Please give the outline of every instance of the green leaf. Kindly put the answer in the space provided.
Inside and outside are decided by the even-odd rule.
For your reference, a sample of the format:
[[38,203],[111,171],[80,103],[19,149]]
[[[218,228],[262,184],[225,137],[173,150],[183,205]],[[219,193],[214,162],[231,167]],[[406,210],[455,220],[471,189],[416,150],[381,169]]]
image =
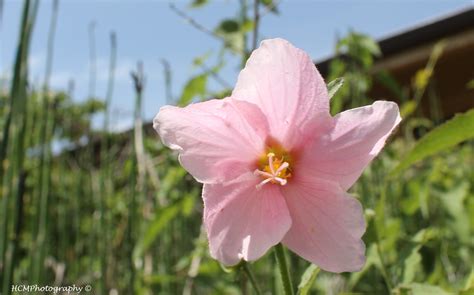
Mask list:
[[208,0],[193,0],[191,4],[192,9],[193,8],[197,8],[203,6],[208,3]]
[[470,188],[469,181],[464,181],[459,183],[450,190],[443,193],[440,197],[444,209],[449,212],[452,217],[455,218],[462,214],[465,208],[464,201],[468,195]]
[[230,19],[224,19],[220,24],[218,30],[224,33],[235,33],[239,31],[240,29],[240,24],[236,20]]
[[260,0],[261,3],[268,9],[273,13],[277,14],[278,12],[277,6],[275,2],[276,1],[270,0]]
[[194,194],[190,193],[184,198],[183,197],[182,206],[182,212],[183,216],[188,217],[190,216],[195,205],[196,197]]
[[210,96],[214,98],[221,99],[230,96],[232,92],[232,89],[226,88],[227,89],[219,90],[221,91],[211,93],[211,95]]
[[381,55],[381,51],[379,46],[377,42],[375,40],[368,36],[362,35],[360,38],[360,42],[361,46],[371,53],[372,55],[379,56]]
[[362,270],[360,271],[351,273],[348,283],[349,289],[355,288],[353,287],[357,285],[357,284],[367,273],[372,267],[374,267],[381,273],[382,273],[383,269],[379,254],[378,253],[377,248],[377,244],[373,243],[368,246],[367,253],[366,258],[367,256],[366,262]]
[[340,77],[341,78],[337,78],[327,84],[328,94],[330,100],[343,85],[344,83],[344,78]]
[[253,31],[254,27],[254,21],[250,20],[246,20],[242,23],[241,27],[241,31],[244,33],[250,32]]
[[156,215],[153,221],[148,225],[142,238],[137,244],[134,250],[133,256],[135,261],[141,257],[148,249],[156,239],[162,231],[169,223],[173,218],[177,216],[180,211],[182,204],[179,203],[171,205],[160,210]]
[[210,50],[202,55],[195,58],[194,57],[193,64],[194,66],[198,67],[203,65],[206,61],[212,54],[212,53]]
[[402,282],[405,283],[412,283],[415,278],[416,273],[420,270],[421,262],[422,258],[419,252],[421,245],[418,245],[413,248],[409,256],[405,259],[404,263],[403,276]]
[[471,239],[471,226],[469,220],[469,214],[466,208],[465,201],[468,197],[470,189],[469,181],[464,181],[457,184],[449,190],[444,192],[438,196],[443,207],[449,214],[452,218],[449,219],[448,224],[452,232],[456,234],[461,242],[468,244]]
[[454,146],[469,139],[474,138],[474,109],[472,109],[465,113],[457,115],[449,121],[437,127],[428,133],[416,143],[415,147],[411,150],[391,172],[391,176],[395,176],[403,170],[409,167],[413,164],[430,156]]
[[183,92],[179,101],[178,100],[178,105],[183,106],[189,104],[192,100],[194,98],[197,96],[203,96],[206,94],[208,73],[202,74],[194,77],[189,80],[185,86],[183,90]]
[[401,117],[404,118],[408,117],[410,115],[415,111],[417,107],[417,103],[415,101],[411,100],[406,102],[401,106],[400,113]]
[[244,49],[244,35],[247,28],[248,30],[248,24],[242,24],[247,27],[243,28],[241,23],[234,19],[225,19],[219,24],[215,30],[215,33],[223,39],[224,43],[224,47],[231,50],[232,52],[240,55]]
[[448,295],[453,294],[448,292],[437,286],[430,285],[428,284],[412,283],[410,284],[401,286],[399,289],[402,291],[411,291],[411,292],[407,294],[413,295]]
[[466,281],[464,289],[466,290],[470,289],[474,289],[474,267],[471,271],[470,275],[469,276]]
[[298,289],[297,294],[300,295],[305,295],[309,294],[309,292],[316,279],[317,276],[320,271],[320,268],[313,264],[311,264],[305,271],[301,279],[301,281],[299,285],[298,284]]

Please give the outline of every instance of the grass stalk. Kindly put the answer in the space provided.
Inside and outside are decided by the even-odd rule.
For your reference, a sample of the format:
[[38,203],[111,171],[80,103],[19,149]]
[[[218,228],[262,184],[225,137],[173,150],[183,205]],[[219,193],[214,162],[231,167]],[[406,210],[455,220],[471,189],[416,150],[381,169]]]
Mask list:
[[0,183],[2,191],[2,207],[0,239],[0,270],[2,270],[4,259],[3,260],[6,246],[9,210],[8,209],[7,187],[4,183],[4,175],[10,164],[6,157],[9,144],[11,127],[15,102],[14,97],[17,97],[20,92],[20,89],[25,87],[26,83],[26,58],[27,26],[30,7],[30,1],[25,1],[23,9],[19,42],[16,54],[15,63],[13,73],[12,85],[8,102],[5,107],[5,111],[6,116],[2,134],[3,134],[2,141],[0,145]]
[[[10,292],[9,287],[13,277],[12,273],[8,270],[14,266],[13,256],[10,256],[8,263],[5,259],[7,250],[11,253],[15,253],[15,243],[10,243],[11,247],[7,248],[8,240],[15,237],[9,234],[9,225],[11,209],[19,207],[19,204],[12,204],[12,202],[23,201],[17,197],[19,192],[21,177],[23,170],[23,164],[25,153],[25,141],[27,102],[27,59],[33,25],[38,7],[36,2],[25,0],[23,8],[19,41],[16,54],[13,72],[13,78],[9,100],[6,107],[6,118],[3,133],[3,137],[0,147],[0,185],[3,185],[2,189],[2,199],[0,241],[0,279],[4,282],[3,291]],[[15,224],[20,220],[14,220]],[[14,228],[18,226],[13,224]]]
[[172,89],[172,75],[170,63],[165,59],[161,59],[161,63],[163,67],[163,72],[165,80],[165,85],[166,104],[172,104],[174,100],[173,98]]
[[248,263],[243,261],[242,268],[244,272],[248,278],[251,284],[251,285],[255,292],[255,294],[260,295],[262,294],[259,287],[256,279]]
[[146,159],[143,141],[143,131],[142,108],[142,98],[143,90],[145,79],[143,71],[143,64],[139,61],[136,72],[132,73],[132,77],[134,81],[136,95],[134,117],[134,156],[136,157],[136,161],[138,174],[137,184],[140,192],[144,191],[145,180],[146,174],[146,168],[145,159]]
[[112,32],[110,38],[111,47],[109,67],[109,77],[104,110],[103,133],[100,147],[101,149],[100,161],[101,167],[100,175],[101,179],[100,184],[100,191],[98,195],[100,210],[99,232],[101,238],[98,238],[100,258],[100,269],[101,275],[99,283],[99,294],[106,294],[107,284],[107,256],[108,258],[107,251],[108,239],[106,209],[107,197],[112,194],[113,186],[111,179],[111,165],[109,157],[110,149],[109,131],[110,113],[110,107],[112,99],[114,86],[115,70],[117,50],[116,40],[116,36],[114,32]]
[[90,62],[89,67],[89,98],[95,98],[96,76],[97,71],[96,58],[95,35],[95,30],[96,24],[94,21],[89,24],[88,30],[89,38],[89,58]]
[[48,219],[48,207],[50,190],[51,166],[51,145],[54,129],[54,104],[53,100],[50,96],[49,89],[49,83],[52,71],[54,51],[54,41],[58,15],[59,7],[59,0],[52,1],[52,10],[47,45],[47,53],[44,81],[41,98],[43,113],[43,117],[41,121],[43,125],[40,130],[40,136],[39,140],[40,148],[39,171],[38,182],[37,186],[39,206],[37,227],[37,232],[35,238],[33,253],[35,253],[33,261],[32,282],[41,283],[44,264],[44,258],[46,254],[46,242]]
[[258,38],[260,19],[260,15],[259,8],[260,0],[254,0],[254,17],[253,22],[254,20],[253,37],[252,50],[254,50],[257,48],[258,44]]
[[13,234],[9,242],[6,258],[6,268],[4,272],[3,283],[3,287],[2,294],[11,294],[11,285],[13,284],[14,280],[13,281],[14,274],[13,274],[17,259],[19,242],[23,221],[23,212],[24,204],[23,200],[25,191],[25,185],[27,173],[23,171],[20,176],[18,183],[18,187],[17,194],[15,200],[15,206],[12,217],[14,224]]
[[[249,54],[247,50],[247,34],[242,34],[242,43],[241,62],[241,66],[242,70],[245,67]],[[241,23],[246,23],[248,20],[247,10],[248,8],[248,4],[247,0],[241,0],[239,1],[240,7],[240,11],[239,15]]]
[[132,168],[130,176],[130,183],[131,193],[130,200],[127,239],[129,254],[129,265],[130,269],[129,284],[129,293],[133,294],[135,290],[136,274],[135,265],[133,259],[133,251],[135,244],[134,232],[139,228],[135,223],[137,220],[137,195],[144,191],[142,187],[144,183],[143,175],[139,165],[140,165],[141,154],[143,154],[143,148],[142,127],[141,118],[142,98],[144,83],[143,65],[140,61],[137,66],[137,71],[131,73],[131,76],[134,83],[135,93],[135,101],[133,142],[131,159],[132,161]]

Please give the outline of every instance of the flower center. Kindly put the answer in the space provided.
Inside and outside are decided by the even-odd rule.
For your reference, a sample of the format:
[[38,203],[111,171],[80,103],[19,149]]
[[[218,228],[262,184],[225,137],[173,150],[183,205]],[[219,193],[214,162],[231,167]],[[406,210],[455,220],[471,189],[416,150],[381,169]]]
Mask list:
[[277,157],[274,152],[269,152],[260,162],[259,169],[254,170],[254,174],[262,177],[263,179],[255,188],[259,189],[264,185],[268,183],[281,184],[279,185],[283,186],[287,184],[287,178],[291,177],[290,168],[290,164],[285,161],[285,156],[281,156]]

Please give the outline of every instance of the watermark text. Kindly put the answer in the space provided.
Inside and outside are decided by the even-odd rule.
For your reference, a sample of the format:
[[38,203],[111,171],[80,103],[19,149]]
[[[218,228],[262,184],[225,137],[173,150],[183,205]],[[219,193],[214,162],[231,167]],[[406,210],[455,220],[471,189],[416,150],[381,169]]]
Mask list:
[[35,284],[33,285],[19,284],[17,285],[12,285],[11,289],[12,293],[30,293],[30,292],[34,293],[55,294],[79,294],[83,291],[90,292],[92,288],[90,285],[82,286],[73,285],[67,286],[53,286],[45,285],[43,286]]

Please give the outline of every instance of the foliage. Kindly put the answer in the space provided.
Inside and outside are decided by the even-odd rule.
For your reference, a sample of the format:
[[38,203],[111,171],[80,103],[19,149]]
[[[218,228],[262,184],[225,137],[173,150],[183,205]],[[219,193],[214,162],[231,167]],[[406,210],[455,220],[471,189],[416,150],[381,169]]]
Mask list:
[[427,134],[420,140],[417,143],[411,151],[394,170],[392,174],[396,174],[418,161],[423,159],[426,157],[447,149],[452,147],[464,141],[474,138],[474,128],[470,128],[469,126],[474,126],[474,109],[463,114],[460,114],[456,116],[451,120],[440,126],[434,129]]
[[344,77],[345,87],[339,90],[331,102],[331,110],[333,114],[338,113],[344,108],[351,108],[363,105],[369,100],[367,94],[372,84],[372,78],[370,74],[370,70],[374,62],[374,57],[379,56],[381,53],[377,43],[370,38],[369,36],[355,32],[350,32],[347,36],[339,40],[336,46],[336,57],[330,64],[330,73],[328,79],[331,81],[340,77]]

